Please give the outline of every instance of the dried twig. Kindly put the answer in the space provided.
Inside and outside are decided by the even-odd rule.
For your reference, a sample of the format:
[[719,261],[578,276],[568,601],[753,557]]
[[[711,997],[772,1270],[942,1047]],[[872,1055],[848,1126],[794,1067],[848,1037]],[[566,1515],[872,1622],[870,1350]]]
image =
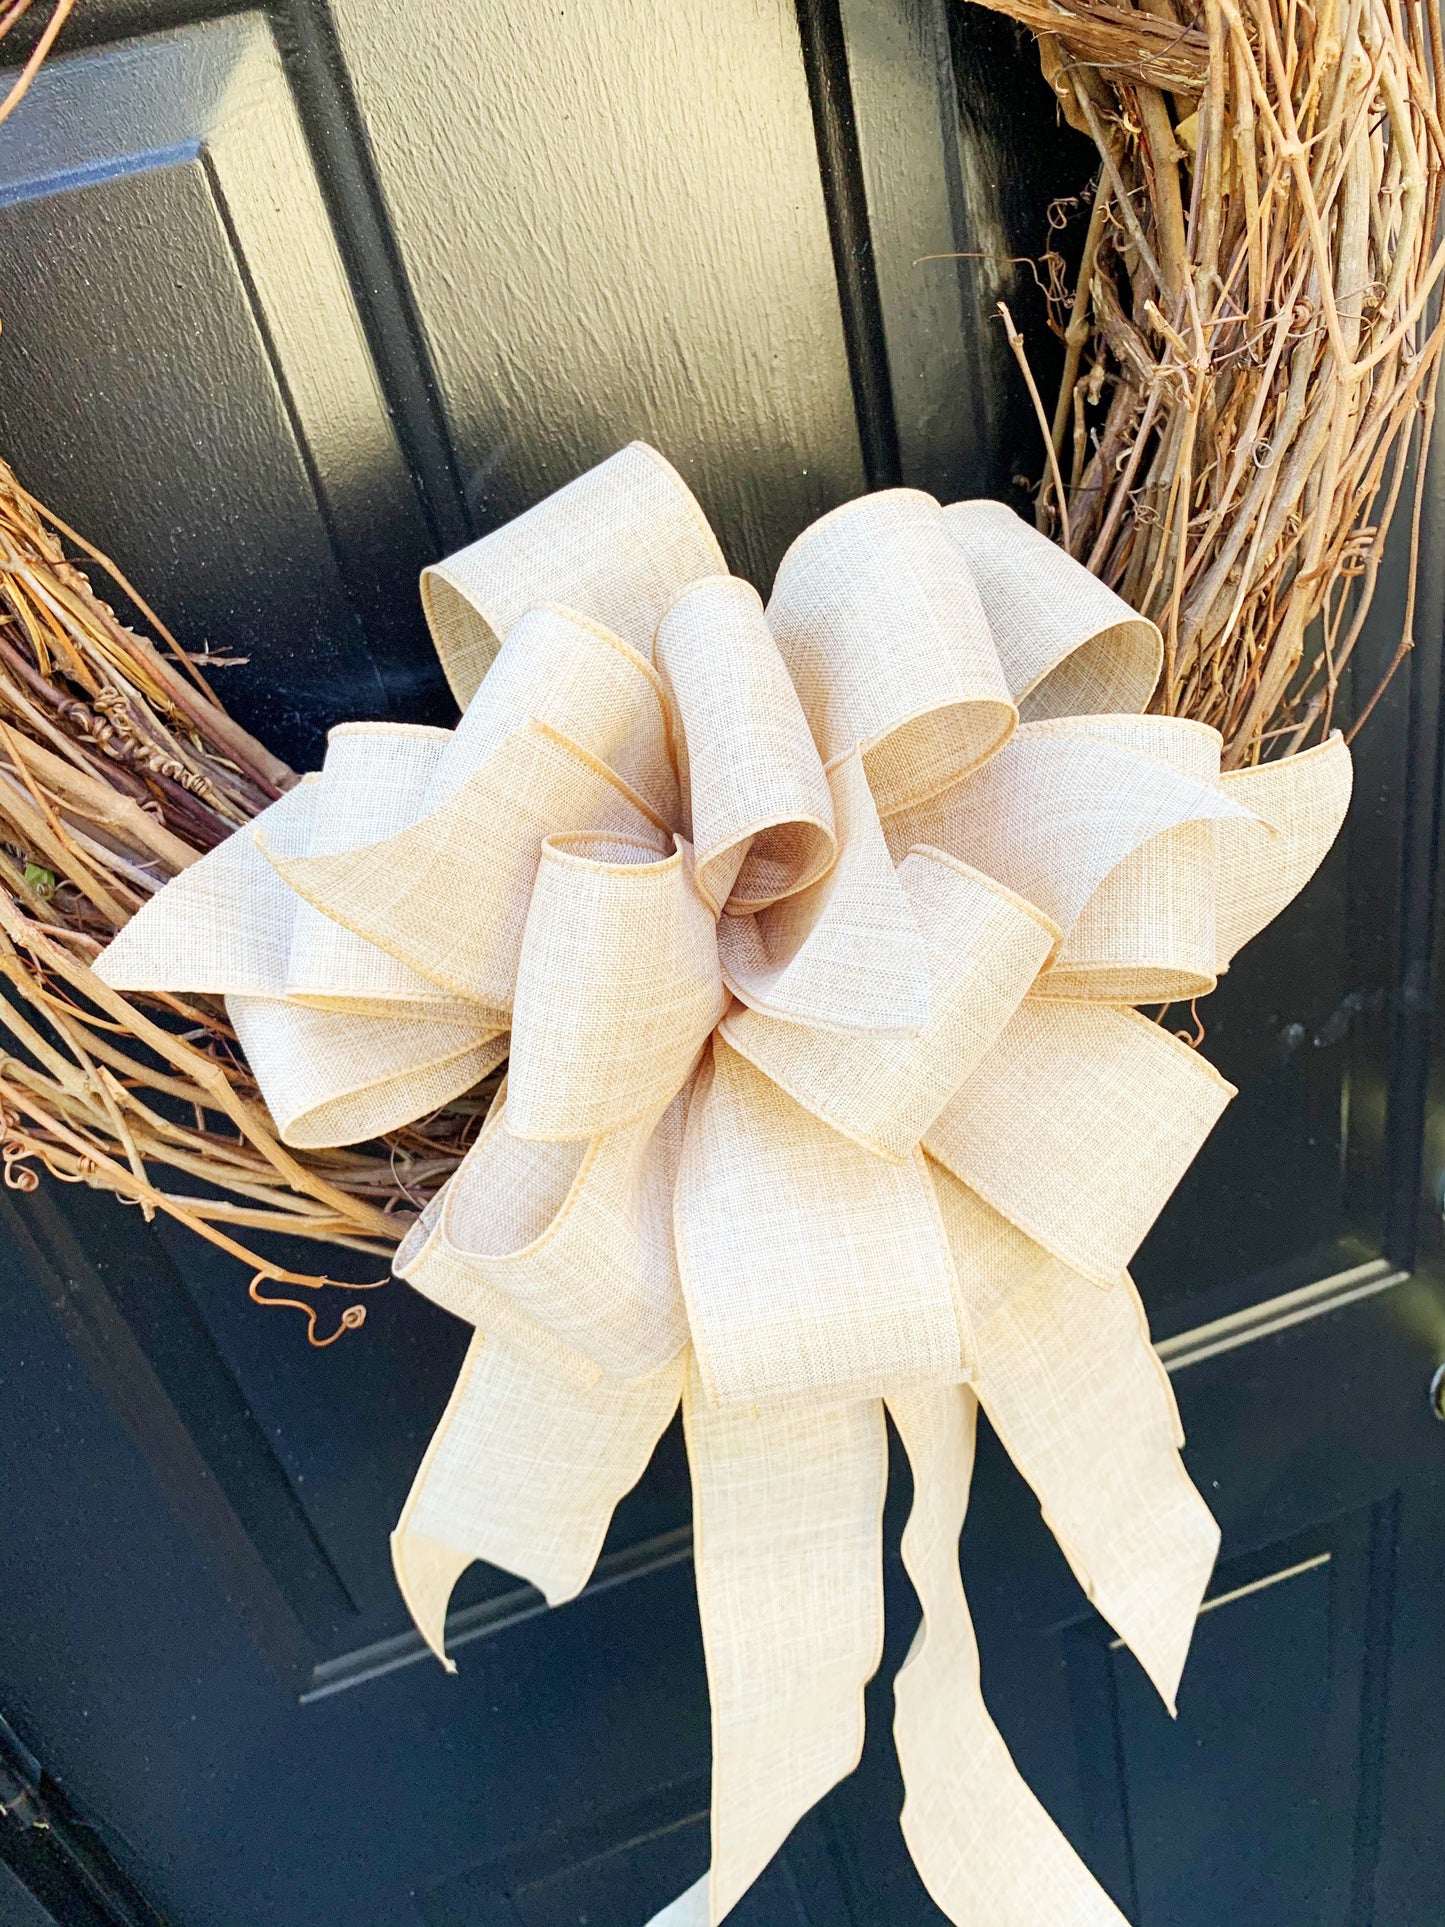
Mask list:
[[1197,30],[1107,4],[1091,5],[1082,0],[978,0],[992,10],[1004,12],[1040,33],[1055,34],[1074,58],[1165,89],[1197,92],[1204,83],[1208,58],[1207,40]]
[[[1337,694],[1361,633],[1412,446],[1422,459],[1445,332],[1425,320],[1445,267],[1440,0],[1327,0],[1308,9],[1288,0],[1103,0],[980,0],[1039,30],[1042,66],[1070,121],[1095,139],[1102,167],[1067,332],[1064,375],[1046,436],[1047,475],[1036,499],[1039,522],[1165,630],[1169,658],[1155,707],[1217,725],[1231,766],[1298,749],[1333,726]],[[1066,487],[1060,461],[1071,431],[1075,455]],[[1162,35],[1173,35],[1170,72],[1160,71]],[[1418,494],[1410,548],[1418,547]]]
[[[93,975],[89,961],[120,925],[172,876],[248,820],[294,780],[290,771],[227,716],[179,656],[126,626],[67,555],[56,524],[0,463],[0,1047],[0,1139],[4,1180],[11,1188],[32,1189],[38,1172],[111,1190],[152,1216],[160,1210],[248,1264],[257,1287],[267,1279],[315,1290],[336,1281],[295,1271],[257,1251],[235,1234],[285,1234],[386,1256],[455,1166],[476,1128],[478,1104],[463,1102],[370,1148],[304,1153],[283,1146],[216,999],[118,995]],[[324,1344],[362,1322],[363,1307],[350,1304],[326,1337],[309,1305],[252,1291],[256,1300],[304,1309],[311,1343]],[[191,1196],[156,1175],[163,1169],[202,1181],[223,1197]],[[124,580],[87,546],[95,565]]]

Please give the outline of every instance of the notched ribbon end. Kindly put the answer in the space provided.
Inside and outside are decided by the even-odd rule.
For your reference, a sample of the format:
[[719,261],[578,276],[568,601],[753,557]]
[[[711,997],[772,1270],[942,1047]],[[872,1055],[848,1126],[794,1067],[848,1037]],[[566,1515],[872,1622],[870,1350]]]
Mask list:
[[462,1572],[472,1563],[472,1556],[440,1541],[400,1530],[393,1533],[390,1540],[394,1573],[408,1611],[428,1647],[449,1674],[457,1673],[456,1664],[445,1651],[446,1614],[451,1594]]

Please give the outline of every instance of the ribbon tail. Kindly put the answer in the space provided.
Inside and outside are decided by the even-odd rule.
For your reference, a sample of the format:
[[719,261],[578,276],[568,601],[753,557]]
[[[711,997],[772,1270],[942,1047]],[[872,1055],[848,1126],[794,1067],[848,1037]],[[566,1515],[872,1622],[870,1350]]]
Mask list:
[[880,1662],[883,1631],[881,1517],[887,1474],[887,1445],[880,1401],[873,1399],[809,1406],[709,1409],[694,1363],[682,1396],[693,1487],[696,1574],[713,1724],[712,1863],[709,1877],[654,1918],[652,1927],[715,1927],[743,1895],[805,1812],[858,1763],[864,1736],[864,1688]]
[[626,1383],[604,1380],[585,1388],[565,1381],[479,1332],[470,1347],[452,1397],[427,1451],[391,1541],[395,1573],[406,1604],[429,1647],[445,1665],[444,1637],[447,1603],[458,1576],[473,1560],[482,1559],[529,1580],[553,1606],[577,1595],[590,1577],[617,1502],[639,1478],[677,1406],[682,1368],[678,1358],[645,1379]]
[[456,1674],[457,1666],[445,1651],[446,1619],[450,1597],[461,1574],[473,1562],[471,1554],[424,1535],[397,1531],[392,1534],[391,1545],[394,1574],[406,1608],[431,1653],[438,1659],[447,1673]]
[[1193,1627],[1219,1549],[1219,1528],[1190,1480],[1178,1452],[1182,1437],[1171,1387],[1149,1340],[1144,1311],[1130,1279],[1104,1293],[1057,1261],[1043,1258],[1021,1286],[975,1328],[981,1402],[1010,1456],[1039,1499],[1045,1519],[1092,1603],[1136,1655],[1172,1714]]
[[[935,1190],[954,1251],[969,1323],[979,1399],[1007,1451],[1038,1497],[1043,1515],[1088,1597],[1139,1659],[1171,1712],[1199,1606],[1218,1552],[1219,1529],[1188,1477],[1178,1451],[1184,1441],[1171,1386],[1149,1339],[1146,1317],[1132,1281],[1122,1269],[1107,1289],[1016,1227],[939,1166],[933,1166]],[[1085,1198],[1082,1167],[1070,1195]],[[1135,1160],[1135,1198],[1145,1190]]]
[[902,1542],[903,1561],[923,1606],[923,1621],[895,1685],[895,1740],[905,1787],[902,1830],[924,1885],[955,1927],[1042,1927],[1043,1923],[1068,1923],[1068,1927],[1128,1927],[1124,1917],[1101,1889],[1022,1779],[983,1704],[978,1652],[959,1573],[958,1546],[971,1481],[977,1402],[970,1388],[920,1388],[888,1398],[888,1407],[911,1459],[915,1500]]

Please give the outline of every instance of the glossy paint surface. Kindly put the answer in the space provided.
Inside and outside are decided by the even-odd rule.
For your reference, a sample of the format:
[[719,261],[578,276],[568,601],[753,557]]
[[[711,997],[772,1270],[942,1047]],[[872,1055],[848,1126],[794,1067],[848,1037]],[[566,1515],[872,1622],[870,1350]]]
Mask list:
[[[1088,182],[1088,153],[1057,121],[1026,36],[962,0],[516,0],[288,0],[242,13],[201,0],[93,0],[0,139],[0,454],[143,585],[190,645],[249,660],[217,674],[237,712],[303,766],[343,716],[451,719],[416,608],[416,569],[639,434],[667,450],[706,503],[735,567],[760,583],[807,520],[870,483],[1010,497],[1039,463],[1034,423],[992,308],[1005,298],[1050,367],[1041,303],[1027,264],[1050,243],[1049,203]],[[364,1332],[326,1353],[248,1303],[238,1266],[96,1193],[0,1194],[0,1709],[129,1880],[174,1927],[546,1927],[643,1921],[705,1862],[708,1713],[689,1562],[687,1473],[676,1432],[619,1512],[593,1589],[554,1614],[505,1573],[474,1567],[454,1599],[455,1680],[424,1658],[391,1582],[385,1538],[459,1364],[466,1329],[399,1284],[374,1298]],[[1425,1389],[1445,1349],[1438,1182],[1444,1139],[1432,1051],[1444,490],[1434,482],[1415,659],[1362,741],[1348,843],[1203,1009],[1207,1049],[1242,1092],[1141,1256],[1139,1274],[1190,1428],[1190,1467],[1225,1528],[1225,1553],[1173,1728],[1090,1612],[1003,1456],[986,1444],[963,1550],[992,1706],[1030,1781],[1140,1927],[1419,1927],[1437,1912],[1434,1785],[1442,1450]],[[900,1467],[888,1518],[888,1637],[863,1764],[799,1829],[735,1917],[742,1927],[902,1927],[936,1918],[899,1842],[889,1696],[917,1614],[895,1552],[908,1492]],[[1389,654],[1404,592],[1396,560],[1367,647]],[[35,1867],[0,1826],[0,1861]]]

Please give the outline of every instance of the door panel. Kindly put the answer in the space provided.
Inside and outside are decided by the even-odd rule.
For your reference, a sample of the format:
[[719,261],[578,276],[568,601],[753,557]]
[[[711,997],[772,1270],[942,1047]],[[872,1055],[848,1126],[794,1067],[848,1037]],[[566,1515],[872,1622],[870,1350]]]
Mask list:
[[635,435],[652,441],[681,467],[714,522],[733,567],[766,587],[783,549],[807,522],[863,486],[858,439],[796,20],[789,0],[730,0],[710,7],[658,6],[647,0],[562,8],[535,0],[500,8],[443,0],[402,8],[338,0],[333,12],[395,234],[431,350],[474,520],[484,528],[506,519]]
[[[991,308],[1001,296],[1028,328],[1046,391],[1050,354],[1028,256],[1050,244],[1049,199],[1088,181],[1089,151],[1058,127],[1028,39],[963,0],[678,0],[500,8],[472,0],[287,0],[239,14],[200,0],[91,0],[78,27],[92,44],[50,64],[0,138],[0,453],[132,572],[189,643],[252,658],[220,684],[243,717],[303,764],[341,715],[449,715],[415,606],[418,563],[513,513],[634,434],[657,441],[698,489],[736,566],[762,583],[799,527],[865,481],[1004,494],[1037,463],[1035,425]],[[466,1330],[399,1284],[369,1299],[367,1327],[331,1352],[308,1352],[292,1319],[248,1304],[245,1271],[187,1236],[76,1187],[0,1199],[0,1444],[9,1474],[0,1556],[0,1708],[96,1817],[112,1853],[177,1927],[454,1927],[643,1920],[704,1865],[709,1721],[690,1568],[687,1474],[676,1428],[619,1513],[592,1587],[556,1613],[508,1574],[473,1567],[452,1604],[459,1677],[446,1679],[409,1627],[389,1573],[385,1538],[459,1364]],[[1342,851],[1204,1007],[1208,1050],[1241,1093],[1141,1257],[1140,1275],[1190,1431],[1189,1466],[1225,1528],[1225,1553],[1173,1728],[1087,1606],[1018,1478],[986,1437],[963,1554],[992,1707],[1030,1782],[1141,1927],[1230,1918],[1290,1927],[1419,1927],[1436,1912],[1425,1800],[1440,1663],[1440,1447],[1424,1388],[1445,1347],[1445,1297],[1411,1263],[1419,1199],[1429,1265],[1441,1255],[1435,1180],[1418,1169],[1436,863],[1438,649],[1413,663],[1359,745],[1357,803]],[[871,1690],[864,1763],[799,1829],[737,1914],[739,1927],[938,1919],[900,1844],[890,1690],[918,1617],[897,1553],[909,1482],[898,1465],[887,1515],[888,1654]],[[1444,489],[1434,486],[1417,634],[1441,635]],[[1405,575],[1389,567],[1365,657],[1394,648]]]
[[[198,1560],[193,1532],[165,1512],[151,1475],[63,1336],[53,1308],[7,1260],[0,1326],[8,1389],[0,1417],[7,1464],[24,1463],[36,1437],[49,1445],[0,1544],[6,1685],[15,1724],[44,1728],[52,1768],[106,1814],[114,1850],[174,1921],[229,1922],[243,1896],[248,1918],[267,1923],[511,1921],[499,1904],[577,1896],[580,1914],[624,1877],[643,1910],[592,1918],[639,1921],[701,1868],[708,1733],[690,1571],[682,1562],[464,1645],[456,1680],[420,1664],[303,1706],[231,1626],[235,1606]],[[1177,1374],[1194,1475],[1221,1513],[1231,1551],[1211,1588],[1216,1597],[1301,1565],[1308,1569],[1207,1613],[1186,1680],[1177,1730],[1083,1604],[1027,1493],[986,1434],[965,1546],[965,1574],[983,1648],[985,1692],[1024,1773],[1107,1883],[1140,1881],[1139,1920],[1169,1922],[1180,1867],[1193,1874],[1202,1918],[1218,1919],[1261,1863],[1285,1866],[1279,1927],[1315,1927],[1317,1915],[1285,1908],[1323,1879],[1302,1818],[1277,1826],[1241,1803],[1251,1724],[1267,1733],[1283,1780],[1272,1797],[1301,1807],[1330,1790],[1329,1838],[1353,1841],[1352,1886],[1375,1879],[1376,1913],[1340,1910],[1334,1870],[1320,1922],[1416,1927],[1432,1917],[1435,1846],[1417,1811],[1437,1782],[1429,1682],[1437,1670],[1441,1481],[1413,1471],[1439,1450],[1425,1395],[1445,1302],[1425,1284],[1410,1285]],[[900,1927],[934,1918],[894,1826],[901,1792],[890,1744],[891,1685],[918,1616],[896,1549],[909,1489],[897,1465],[888,1516],[888,1649],[871,1693],[864,1764],[798,1832],[752,1904],[747,1927],[818,1918]],[[1170,1859],[1172,1748],[1182,1751],[1190,1806],[1247,1850]],[[1330,1420],[1320,1438],[1307,1401],[1283,1395],[1314,1385]],[[1325,1594],[1312,1560],[1330,1554]],[[1282,1638],[1277,1613],[1298,1602]]]
[[[1084,188],[1093,172],[1092,148],[1059,124],[1041,80],[1031,88],[1033,49],[1012,23],[961,0],[842,0],[840,11],[879,292],[879,325],[886,351],[902,481],[948,501],[977,494],[1009,495],[1037,464],[1037,424],[1016,374],[995,304],[1004,299],[1029,335],[1039,379],[1046,384],[1060,359],[1044,323],[1045,308],[1025,257],[1041,256],[1054,240],[1045,211],[1050,198]],[[1024,83],[995,84],[1014,67]]]
[[[451,1877],[421,1897],[421,1913],[427,1927],[574,1927],[575,1923],[645,1921],[659,1904],[687,1889],[707,1867],[709,1847],[708,1787],[703,1778],[672,1788],[599,1826],[593,1823],[552,1839],[539,1848]],[[853,1916],[822,1818],[809,1815],[729,1917],[739,1927],[849,1927]]]
[[1379,1590],[1371,1590],[1372,1556],[1394,1521],[1388,1502],[1220,1567],[1191,1652],[1188,1711],[1177,1724],[1160,1719],[1157,1701],[1137,1668],[1090,1629],[1093,1664],[1080,1659],[1077,1718],[1108,1752],[1090,1799],[1091,1836],[1115,1869],[1115,1895],[1144,1927],[1201,1927],[1225,1914],[1243,1927],[1299,1927],[1349,1922],[1357,1835],[1372,1786],[1362,1783],[1362,1738],[1371,1709],[1370,1646],[1389,1635]]
[[56,61],[43,71],[0,146],[0,310],[5,322],[6,380],[0,390],[0,432],[9,459],[55,509],[115,556],[193,647],[249,660],[217,674],[228,703],[279,752],[310,767],[338,714],[380,715],[432,702],[440,683],[415,603],[413,580],[430,549],[270,31],[258,13]]
[[[67,1325],[72,1342],[101,1377],[169,1501],[183,1516],[262,1648],[298,1694],[324,1698],[404,1665],[435,1665],[410,1625],[391,1574],[388,1535],[461,1364],[469,1329],[413,1292],[392,1287],[368,1300],[367,1344],[353,1346],[347,1370],[335,1370],[338,1353],[309,1349],[287,1314],[261,1315],[246,1296],[246,1269],[160,1220],[148,1227],[104,1193],[42,1191],[32,1197],[0,1197],[8,1246]],[[690,1557],[688,1483],[679,1423],[675,1423],[614,1519],[596,1584],[605,1589],[666,1570]],[[508,1574],[477,1564],[460,1581],[453,1599],[453,1638],[464,1645],[536,1615],[540,1597]],[[338,1253],[330,1270],[376,1276],[377,1261]],[[289,1255],[297,1265],[315,1263],[315,1250],[295,1244]]]
[[297,1685],[237,1623],[237,1591],[206,1553],[206,1523],[193,1496],[164,1488],[130,1428],[8,1237],[0,1249],[0,1356],[4,1362],[0,1447],[10,1473],[0,1553],[0,1643],[7,1714],[57,1778],[103,1820],[108,1846],[172,1926],[418,1927],[417,1896],[452,1876],[593,1820],[604,1829],[652,1789],[694,1781],[707,1769],[708,1724],[690,1572],[686,1564],[573,1604],[559,1651],[559,1615],[539,1615],[464,1649],[461,1674],[449,1680],[433,1660],[302,1706]]

